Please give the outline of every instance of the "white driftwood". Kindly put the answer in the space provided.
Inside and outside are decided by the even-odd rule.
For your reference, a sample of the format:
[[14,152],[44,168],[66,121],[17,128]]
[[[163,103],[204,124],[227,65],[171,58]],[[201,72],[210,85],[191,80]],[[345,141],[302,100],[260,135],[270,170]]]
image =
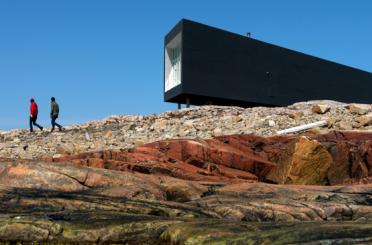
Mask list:
[[306,130],[317,127],[322,127],[327,125],[327,121],[323,120],[321,121],[320,121],[308,124],[298,126],[282,130],[276,132],[280,135],[283,134],[293,133]]

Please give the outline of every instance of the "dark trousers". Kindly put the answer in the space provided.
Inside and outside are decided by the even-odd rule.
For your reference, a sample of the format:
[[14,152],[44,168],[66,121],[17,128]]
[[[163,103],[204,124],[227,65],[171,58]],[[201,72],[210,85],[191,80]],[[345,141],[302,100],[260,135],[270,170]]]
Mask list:
[[40,125],[36,123],[37,117],[38,116],[32,116],[34,117],[30,117],[29,124],[30,128],[30,132],[33,132],[33,125],[37,126],[38,128],[42,130],[42,126],[40,126]]
[[55,122],[58,117],[58,115],[54,115],[51,117],[52,131],[56,128],[54,127],[57,126],[61,131],[62,127],[62,126]]

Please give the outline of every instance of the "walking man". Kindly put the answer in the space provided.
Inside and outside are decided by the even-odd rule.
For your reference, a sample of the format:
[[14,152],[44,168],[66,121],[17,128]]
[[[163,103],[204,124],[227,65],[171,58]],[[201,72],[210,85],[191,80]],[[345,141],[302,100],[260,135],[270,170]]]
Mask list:
[[54,130],[56,125],[59,129],[59,131],[62,131],[62,126],[55,122],[58,117],[59,113],[59,107],[54,97],[51,97],[51,112],[50,112],[52,128],[51,131],[52,133]]
[[42,132],[43,128],[43,127],[36,123],[38,114],[38,107],[34,99],[32,97],[30,100],[30,121],[29,119],[30,132],[33,132],[33,125],[37,126]]

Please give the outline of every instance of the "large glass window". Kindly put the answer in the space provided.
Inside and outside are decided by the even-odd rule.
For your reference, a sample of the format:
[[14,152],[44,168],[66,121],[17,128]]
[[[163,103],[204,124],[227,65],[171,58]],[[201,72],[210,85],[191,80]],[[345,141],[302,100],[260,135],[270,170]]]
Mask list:
[[165,92],[175,87],[181,83],[181,33],[179,33],[173,40],[166,45],[165,50]]

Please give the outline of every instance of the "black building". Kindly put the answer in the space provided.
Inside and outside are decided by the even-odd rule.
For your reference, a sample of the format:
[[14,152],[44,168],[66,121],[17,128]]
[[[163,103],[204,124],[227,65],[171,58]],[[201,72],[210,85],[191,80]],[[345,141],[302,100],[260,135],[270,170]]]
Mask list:
[[326,99],[347,102],[372,103],[372,73],[367,72],[288,49],[198,23],[183,19],[166,35],[164,53],[164,100],[168,102],[199,105],[208,104],[248,106],[264,105],[275,106],[287,105],[300,101]]

